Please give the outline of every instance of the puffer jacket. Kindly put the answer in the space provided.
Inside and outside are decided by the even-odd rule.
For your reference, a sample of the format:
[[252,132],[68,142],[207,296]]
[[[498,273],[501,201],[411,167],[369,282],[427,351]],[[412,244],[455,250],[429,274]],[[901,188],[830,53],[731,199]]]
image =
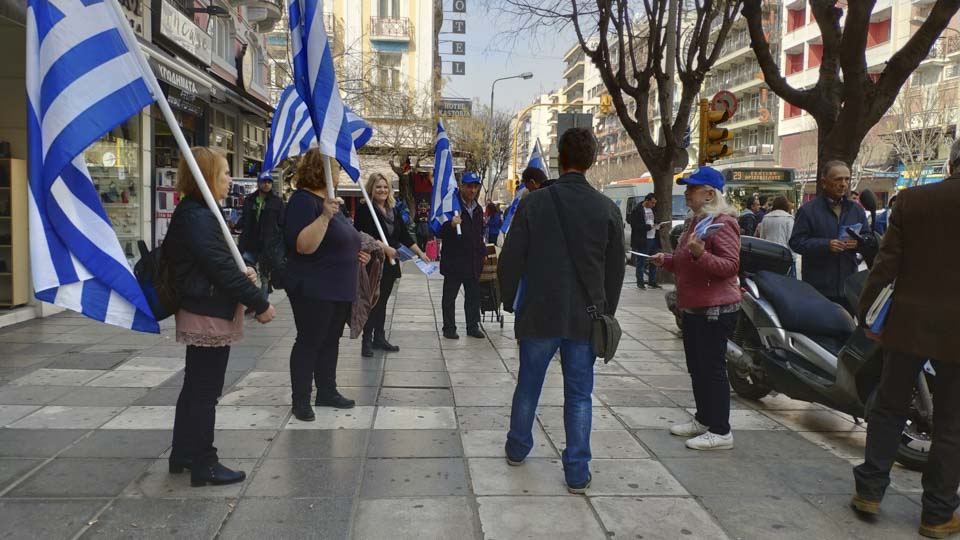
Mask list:
[[234,318],[238,303],[253,308],[258,315],[267,310],[270,305],[265,295],[240,270],[226,244],[216,217],[203,202],[191,197],[184,197],[176,207],[163,246],[165,256],[170,257],[178,290],[181,296],[181,308],[195,314],[230,320]]
[[664,268],[676,275],[677,285],[677,304],[680,309],[696,309],[735,304],[741,300],[741,291],[738,278],[740,263],[740,230],[736,219],[725,214],[715,216],[714,223],[726,225],[706,238],[704,252],[699,258],[694,259],[687,245],[689,238],[702,217],[694,218],[680,239],[678,246],[674,253],[665,255]]

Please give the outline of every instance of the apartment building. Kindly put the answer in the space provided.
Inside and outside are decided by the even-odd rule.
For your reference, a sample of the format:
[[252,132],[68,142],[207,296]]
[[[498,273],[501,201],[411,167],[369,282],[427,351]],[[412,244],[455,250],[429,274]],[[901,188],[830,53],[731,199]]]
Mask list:
[[[734,22],[723,45],[720,56],[708,75],[701,96],[709,100],[720,90],[732,92],[737,98],[739,105],[736,114],[722,126],[734,132],[734,139],[727,144],[734,150],[731,156],[714,162],[712,166],[721,169],[733,166],[740,167],[758,167],[777,165],[779,105],[779,98],[767,87],[755,55],[750,46],[750,38],[745,19],[739,16]],[[781,44],[781,6],[778,0],[764,0],[763,5],[763,23],[774,58],[778,57]],[[718,33],[720,25],[716,25],[713,36]]]
[[[552,170],[556,167],[555,151],[557,138],[558,115],[563,112],[566,99],[562,91],[542,94],[536,98],[529,108],[521,112],[515,120],[513,127],[517,136],[516,143],[516,168],[510,163],[508,178],[518,178],[524,169],[538,139],[548,167]],[[552,160],[551,154],[555,155]]]

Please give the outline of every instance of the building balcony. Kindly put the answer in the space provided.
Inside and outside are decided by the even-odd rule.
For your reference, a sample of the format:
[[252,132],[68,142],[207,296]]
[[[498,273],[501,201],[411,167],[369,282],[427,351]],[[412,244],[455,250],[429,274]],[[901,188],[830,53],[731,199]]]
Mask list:
[[[584,67],[584,60],[580,59],[568,67],[563,74],[562,79],[568,80],[572,78],[581,79],[583,75],[582,71]],[[572,77],[579,69],[580,73],[578,77]]]
[[283,3],[279,0],[231,0],[231,4],[235,7],[247,7],[247,22],[259,33],[267,33],[272,31],[277,23],[281,20],[285,7]]
[[413,34],[413,29],[412,24],[408,18],[402,17],[370,17],[370,39],[378,41],[405,42],[409,42]]

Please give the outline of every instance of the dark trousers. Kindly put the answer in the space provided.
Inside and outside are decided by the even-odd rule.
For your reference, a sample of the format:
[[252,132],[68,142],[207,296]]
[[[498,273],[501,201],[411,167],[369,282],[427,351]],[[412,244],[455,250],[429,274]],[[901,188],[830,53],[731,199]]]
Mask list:
[[725,356],[727,341],[734,329],[739,313],[721,314],[717,320],[711,321],[706,315],[683,313],[683,337],[687,368],[692,380],[692,385],[697,411],[695,417],[698,422],[708,427],[711,432],[722,435],[730,432],[729,418],[730,414],[730,391]]
[[[634,256],[635,261],[637,286],[641,286],[644,282],[643,274],[646,273],[648,277],[648,282],[651,286],[656,285],[657,267],[649,263],[647,258]],[[656,238],[651,239],[644,239],[643,247],[638,250],[641,253],[651,255],[659,252],[659,244]]]
[[[858,495],[873,500],[881,500],[890,482],[890,474],[909,411],[918,377],[926,360],[917,356],[886,350],[880,384],[868,424],[864,463],[853,469]],[[949,521],[960,503],[958,492],[960,485],[960,364],[933,361],[936,375],[931,386],[934,403],[934,422],[933,439],[926,468],[923,473],[922,522],[929,525],[939,525]]]
[[363,339],[369,342],[373,337],[380,338],[385,338],[385,325],[387,305],[395,283],[398,277],[398,270],[396,265],[390,265],[389,262],[385,262],[380,283],[380,294],[378,302],[371,311],[369,315],[363,331]]
[[464,304],[467,330],[479,329],[480,319],[480,292],[478,279],[463,279],[444,275],[442,302],[443,332],[455,332],[457,328],[455,316],[455,302],[462,285],[465,299]]
[[306,404],[310,402],[312,380],[316,384],[318,397],[329,397],[336,393],[336,372],[339,350],[339,341],[351,312],[351,303],[313,300],[299,295],[290,295],[290,303],[293,311],[297,333],[290,359],[290,368],[293,404]]
[[185,371],[182,388],[176,405],[171,455],[174,460],[179,461],[190,459],[199,466],[215,463],[218,459],[217,450],[214,446],[215,408],[223,388],[230,347],[207,347],[187,346]]

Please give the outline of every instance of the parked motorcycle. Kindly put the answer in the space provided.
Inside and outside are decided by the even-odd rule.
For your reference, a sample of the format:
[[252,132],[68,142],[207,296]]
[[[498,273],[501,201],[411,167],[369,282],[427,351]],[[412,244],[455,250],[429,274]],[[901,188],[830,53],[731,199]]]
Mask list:
[[[808,284],[786,275],[792,261],[790,249],[756,238],[742,237],[741,280],[744,292],[741,304],[741,315],[726,349],[727,368],[731,386],[738,395],[747,399],[758,400],[775,391],[801,401],[817,403],[868,421],[882,370],[882,352],[879,343],[869,338],[846,310],[829,300]],[[897,461],[909,469],[922,469],[927,460],[933,427],[931,379],[935,374],[929,364],[918,378],[914,399],[897,454]],[[863,271],[848,278],[844,285],[847,302],[856,307],[869,272]]]

